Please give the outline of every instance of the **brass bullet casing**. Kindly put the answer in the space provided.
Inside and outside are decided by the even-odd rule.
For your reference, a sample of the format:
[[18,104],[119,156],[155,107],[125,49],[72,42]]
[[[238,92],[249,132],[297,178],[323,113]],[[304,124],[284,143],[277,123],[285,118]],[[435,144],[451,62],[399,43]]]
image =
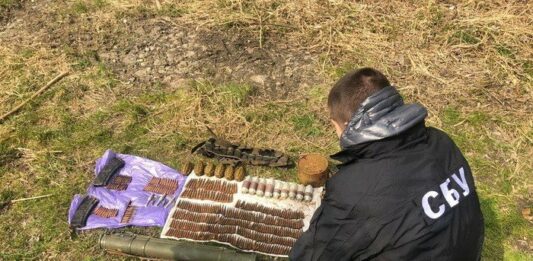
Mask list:
[[225,165],[221,164],[218,164],[215,169],[215,177],[219,178],[223,178],[225,173],[224,174],[225,170],[224,172],[225,168]]
[[195,164],[194,171],[197,176],[202,176],[204,173],[204,166],[205,166],[203,161],[199,161]]
[[234,176],[235,180],[239,181],[243,181],[246,175],[245,167],[244,166],[240,166],[235,169],[235,171]]
[[234,167],[232,165],[228,165],[225,170],[224,173],[224,175],[225,179],[229,180],[233,180],[234,178]]
[[215,166],[212,162],[208,162],[205,167],[204,170],[204,174],[209,177],[213,176],[215,172]]
[[189,161],[187,162],[183,165],[181,172],[182,172],[182,175],[187,176],[191,173],[194,168],[194,166],[192,162]]

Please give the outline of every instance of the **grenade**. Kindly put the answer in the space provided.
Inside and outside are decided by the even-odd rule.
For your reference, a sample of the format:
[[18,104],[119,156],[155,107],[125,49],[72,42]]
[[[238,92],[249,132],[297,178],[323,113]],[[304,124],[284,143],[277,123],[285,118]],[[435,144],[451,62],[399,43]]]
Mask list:
[[298,187],[296,183],[290,183],[289,190],[289,195],[288,193],[289,199],[293,199],[293,201],[296,197],[297,187]]
[[235,171],[234,176],[235,180],[240,181],[244,180],[245,176],[246,176],[246,172],[244,166],[240,166],[235,169]]
[[303,184],[299,184],[297,188],[296,197],[296,198],[298,201],[302,201],[304,199],[304,195],[305,187]]
[[263,196],[265,191],[266,186],[266,182],[264,178],[260,178],[258,184],[256,191],[256,195],[259,196]]
[[268,178],[270,179],[267,179],[266,184],[265,193],[265,197],[269,198],[273,196],[274,186],[274,180],[272,178]]
[[258,185],[259,178],[257,177],[253,177],[251,178],[251,182],[248,192],[250,193],[248,194],[254,195],[256,194],[256,190]]
[[202,176],[204,173],[204,165],[203,161],[198,161],[200,162],[197,162],[194,168],[194,171],[197,176]]
[[247,176],[244,180],[242,184],[242,188],[241,189],[242,193],[248,193],[249,188],[251,183],[250,176]]
[[312,201],[313,195],[313,190],[314,190],[312,186],[313,185],[307,185],[305,189],[305,195],[304,197],[305,201],[309,202]]
[[213,176],[214,174],[215,169],[215,165],[213,163],[209,162],[208,162],[205,167],[204,170],[204,174],[209,177]]
[[286,199],[288,197],[289,189],[289,184],[286,182],[284,182],[281,184],[281,188],[280,199]]
[[221,178],[224,177],[225,171],[224,172],[225,168],[225,165],[221,164],[218,164],[215,169],[215,175],[217,178]]
[[228,165],[225,170],[224,173],[224,175],[225,179],[229,180],[233,180],[234,178],[234,167],[232,165]]
[[194,164],[193,166],[192,162],[189,161],[185,163],[182,168],[182,175],[187,176],[191,173],[194,167]]
[[281,181],[277,180],[276,179],[274,183],[273,198],[278,199],[280,197],[281,189],[281,185],[282,185]]

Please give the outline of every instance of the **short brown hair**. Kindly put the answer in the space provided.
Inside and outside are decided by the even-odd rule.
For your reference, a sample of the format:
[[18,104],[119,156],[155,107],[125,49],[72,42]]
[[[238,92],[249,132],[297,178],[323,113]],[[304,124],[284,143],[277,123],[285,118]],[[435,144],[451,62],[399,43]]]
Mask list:
[[328,97],[328,107],[330,111],[330,117],[337,122],[340,123],[348,122],[351,118],[353,113],[357,110],[362,102],[369,96],[375,92],[390,85],[390,83],[386,77],[386,76],[377,70],[367,67],[346,73],[342,78],[338,80],[331,90]]

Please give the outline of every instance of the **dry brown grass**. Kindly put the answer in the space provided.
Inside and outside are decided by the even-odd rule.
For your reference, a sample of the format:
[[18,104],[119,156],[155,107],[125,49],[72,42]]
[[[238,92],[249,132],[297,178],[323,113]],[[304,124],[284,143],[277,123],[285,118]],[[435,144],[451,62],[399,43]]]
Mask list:
[[[157,159],[175,167],[186,158],[190,147],[208,136],[204,129],[207,125],[230,140],[277,148],[292,154],[314,151],[329,154],[337,150],[337,142],[329,126],[325,100],[331,84],[347,70],[363,66],[376,67],[387,74],[409,102],[421,102],[430,112],[427,124],[446,130],[465,153],[473,168],[487,224],[487,233],[484,256],[486,260],[526,260],[531,257],[532,234],[531,223],[520,216],[522,208],[531,207],[533,160],[533,8],[528,1],[432,1],[425,3],[414,1],[316,1],[248,0],[161,1],[161,10],[151,1],[106,1],[24,2],[0,0],[0,15],[5,15],[7,22],[0,24],[0,114],[10,109],[61,71],[70,70],[72,74],[16,115],[0,126],[0,200],[50,193],[55,193],[53,198],[13,205],[6,213],[0,213],[0,259],[78,259],[90,255],[108,259],[95,247],[96,233],[83,235],[77,240],[69,241],[65,213],[73,193],[83,192],[90,180],[93,162],[107,148]],[[122,72],[106,59],[96,60],[91,53],[102,52],[111,45],[106,41],[132,41],[126,23],[143,24],[144,19],[148,23],[155,21],[196,32],[211,31],[245,38],[246,48],[287,54],[292,60],[311,55],[313,73],[301,70],[310,80],[300,85],[291,85],[288,97],[269,95],[264,88],[245,77],[236,81],[222,82],[209,76],[184,78],[169,84],[127,84]],[[255,168],[254,172],[295,180],[294,173]],[[278,81],[289,81],[290,76],[282,76]]]

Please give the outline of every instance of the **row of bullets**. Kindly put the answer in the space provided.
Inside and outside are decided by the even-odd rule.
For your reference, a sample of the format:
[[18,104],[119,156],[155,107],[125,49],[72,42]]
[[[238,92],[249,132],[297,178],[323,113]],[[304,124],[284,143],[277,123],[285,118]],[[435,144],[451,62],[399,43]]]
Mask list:
[[275,180],[271,178],[267,179],[263,178],[247,176],[243,181],[241,189],[242,193],[246,193],[252,195],[263,196],[268,198],[283,199],[290,199],[294,200],[303,201],[304,200],[308,202],[312,201],[314,189],[311,185],[304,186],[303,184],[299,184]]
[[172,206],[175,201],[176,201],[178,197],[176,196],[170,197],[172,196],[164,194],[159,196],[153,193],[151,193],[146,203],[145,202],[145,207],[151,206],[168,208],[168,207]]
[[126,190],[128,186],[131,182],[132,181],[132,177],[131,176],[119,175],[114,176],[111,181],[106,186],[106,188],[113,190],[121,191]]
[[98,206],[98,207],[94,209],[93,214],[99,216],[99,217],[108,218],[114,217],[118,215],[118,209],[113,209],[107,208],[100,206]]
[[205,163],[203,161],[199,161],[194,164],[190,161],[185,163],[182,169],[181,173],[186,176],[190,174],[194,169],[194,173],[198,176],[202,176],[204,175],[209,177],[214,176],[218,178],[224,178],[228,180],[233,180],[240,181],[244,180],[246,174],[246,170],[243,165],[235,166],[232,164],[215,164],[211,162]]
[[179,187],[179,183],[177,179],[165,178],[152,177],[148,184],[144,187],[144,191],[152,192],[154,193],[161,194],[165,194],[169,195],[174,193],[177,189]]

